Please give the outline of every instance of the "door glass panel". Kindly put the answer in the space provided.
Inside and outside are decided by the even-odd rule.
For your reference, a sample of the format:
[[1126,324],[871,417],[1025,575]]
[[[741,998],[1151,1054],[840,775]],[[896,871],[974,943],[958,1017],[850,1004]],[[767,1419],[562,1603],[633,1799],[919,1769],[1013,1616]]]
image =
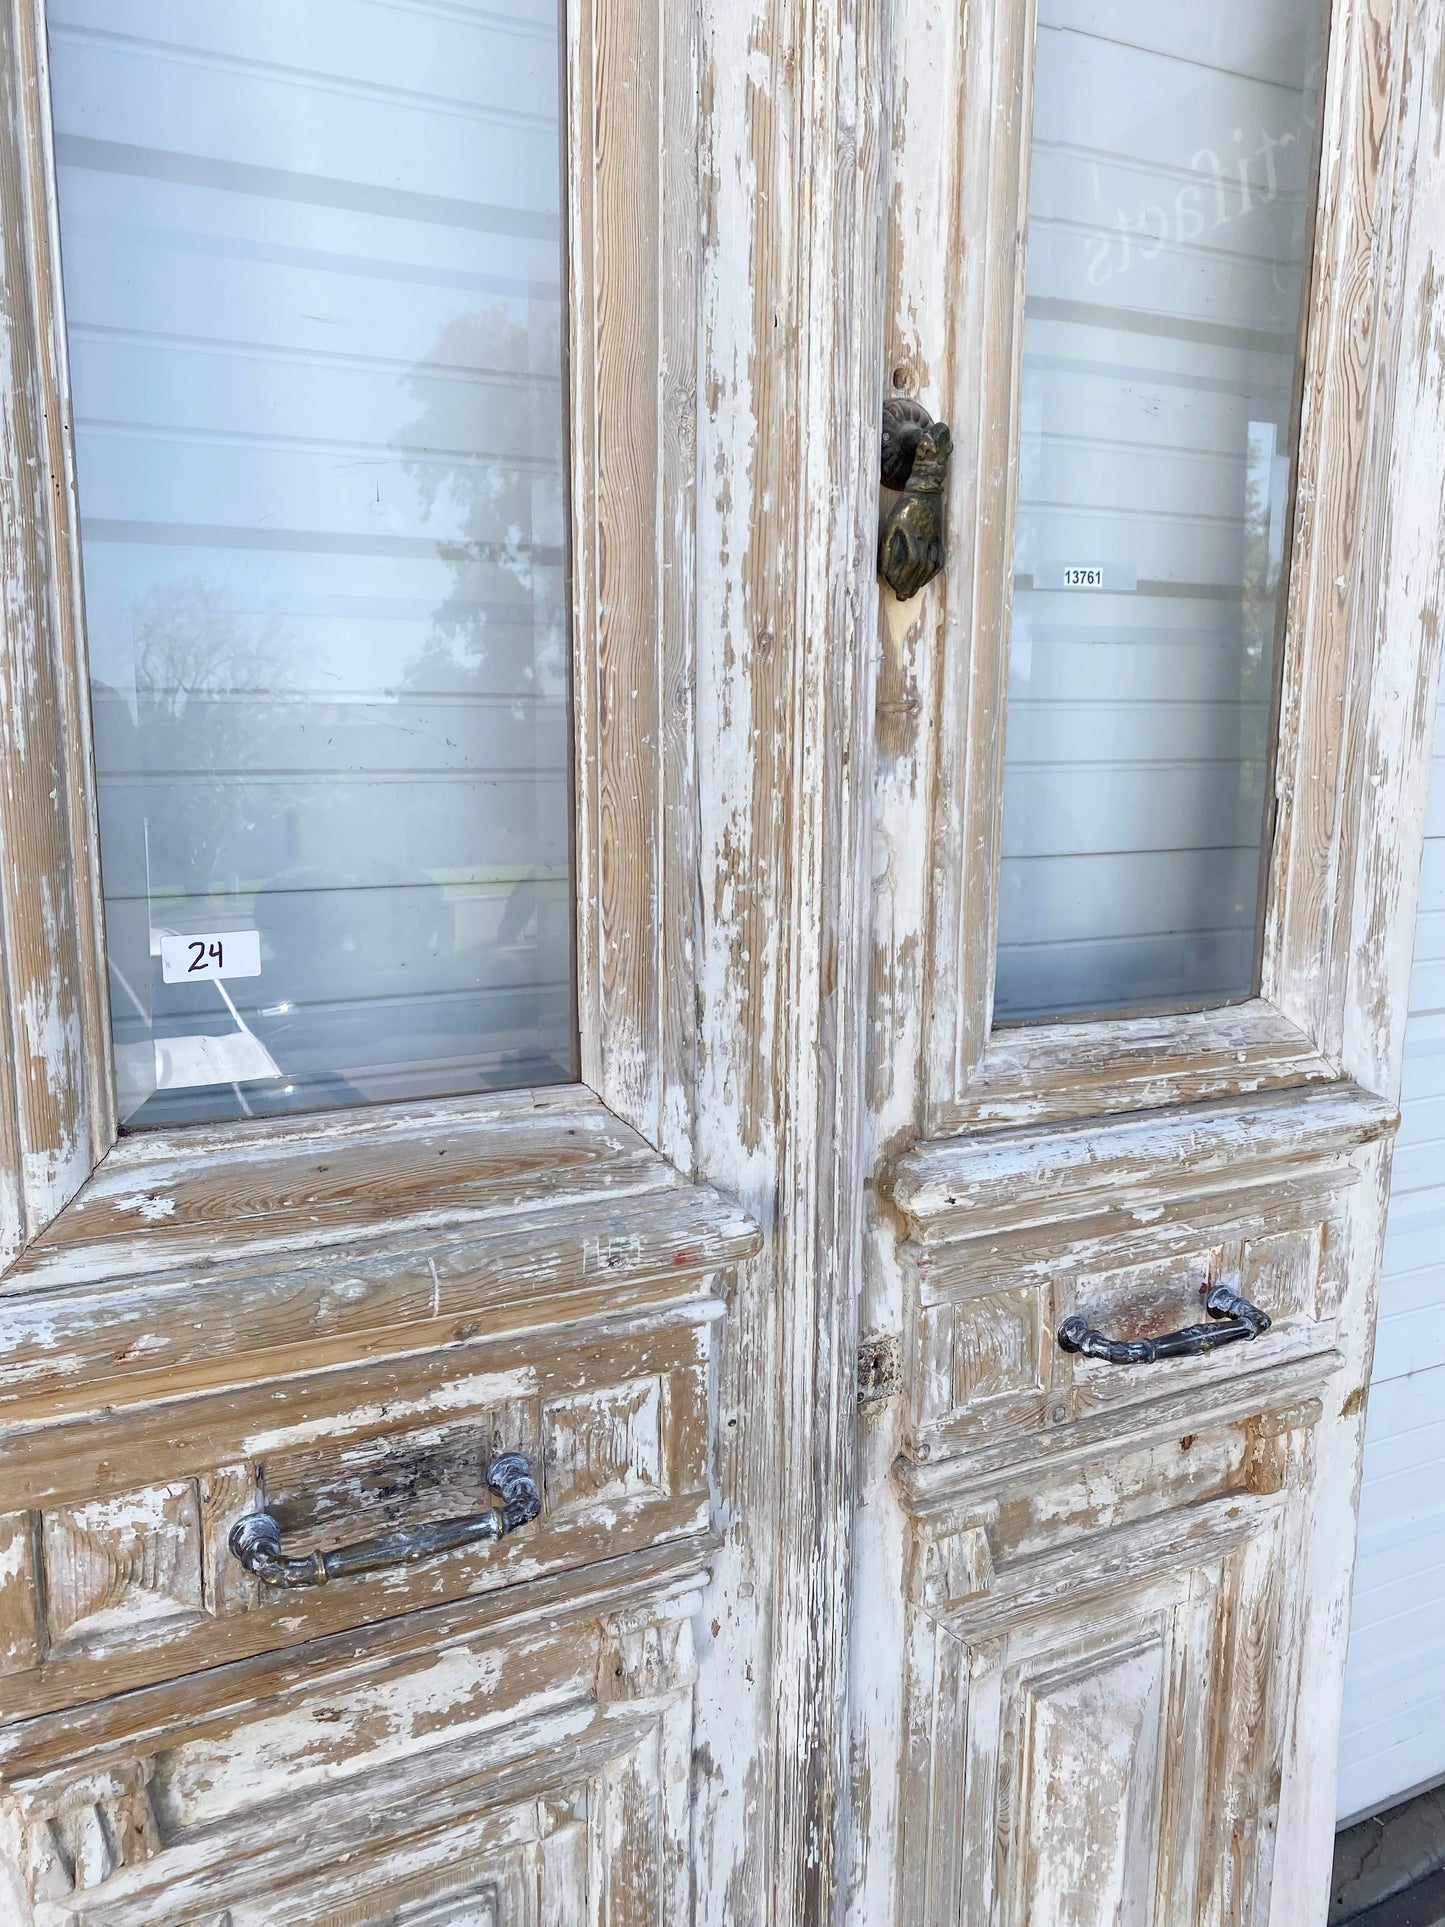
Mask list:
[[1325,13],[1321,0],[1218,0],[1212,5],[1160,6],[1153,0],[1039,0],[1031,173],[995,1015],[1001,1020],[1156,1006],[1210,1006],[1254,993],[1276,665],[1284,606],[1302,316],[1312,225]]
[[558,13],[554,0],[232,0],[51,0],[48,13],[60,219],[102,830],[102,864],[122,1113],[135,1125],[453,1093],[574,1075],[563,433]]

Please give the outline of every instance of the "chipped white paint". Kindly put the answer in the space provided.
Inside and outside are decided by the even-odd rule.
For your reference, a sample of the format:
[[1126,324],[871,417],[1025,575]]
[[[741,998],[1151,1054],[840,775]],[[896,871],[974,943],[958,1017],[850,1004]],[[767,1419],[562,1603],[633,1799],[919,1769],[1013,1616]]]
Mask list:
[[0,1534],[0,1588],[12,1581],[21,1580],[28,1572],[28,1550],[24,1536],[18,1533]]
[[[80,1515],[127,1483],[198,1479],[203,1605],[183,1610],[185,1560],[133,1601],[129,1643],[105,1602],[77,1621],[105,1645],[37,1665],[24,1529],[9,1540],[13,1723],[0,1725],[0,1774],[28,1800],[108,1749],[168,1816],[167,1845],[103,1874],[121,1910],[222,1915],[239,1876],[259,1921],[393,1907],[396,1884],[431,1873],[421,1835],[460,1840],[503,1880],[524,1847],[559,1920],[635,1921],[949,1923],[993,1900],[987,1853],[1029,1855],[1039,1812],[989,1792],[1029,1664],[1093,1638],[1081,1598],[1105,1584],[1140,1653],[1177,1636],[1180,1681],[1209,1675],[1211,1612],[1253,1653],[1308,1656],[1291,1738],[1274,1761],[1248,1749],[1276,1718],[1219,1721],[1230,1824],[1275,1827],[1266,1789],[1282,1776],[1274,1927],[1298,1927],[1323,1894],[1330,1743],[1375,1246],[1398,1054],[1401,956],[1439,589],[1440,21],[1422,1],[1340,0],[1293,636],[1267,996],[1233,1011],[988,1033],[1021,155],[1027,136],[1027,6],[935,0],[701,0],[697,8],[571,0],[568,21],[581,1057],[591,1087],[157,1137],[112,1148],[63,420],[37,11],[5,4],[0,335],[0,597],[9,752],[0,802],[0,1001],[11,1046],[0,1080],[2,1452],[18,1503]],[[276,1608],[227,1565],[226,1525],[256,1500],[254,1454],[353,1479],[372,1433],[435,1454],[475,1411],[542,1428],[542,1401],[625,1408],[565,1461],[597,1486],[476,1566],[423,1569]],[[1053,1356],[1054,1295],[1087,1288],[1122,1317],[1175,1308],[1179,1277],[1250,1266],[1293,1300],[1254,1379],[1215,1361],[1135,1398]],[[954,420],[959,478],[949,573],[909,610],[877,609],[871,569],[878,400],[892,385]],[[856,1424],[851,1393],[860,1295],[867,1328],[900,1336],[904,1392]],[[279,1868],[264,1803],[301,1793],[308,1866]],[[1142,1824],[1191,1807],[1192,1754],[1168,1749]],[[1052,1700],[1051,1760],[1087,1761],[1084,1690]],[[64,1857],[4,1814],[8,1854],[53,1882]],[[1094,1809],[1036,1878],[1045,1894],[1108,1827]],[[1386,329],[1337,295],[1386,269]],[[939,1814],[932,1888],[916,1885],[911,1841]],[[694,1614],[696,1689],[684,1639],[646,1630]],[[281,1649],[325,1632],[325,1664]],[[472,1345],[527,1365],[476,1371]],[[76,1918],[57,1887],[38,1918]],[[290,1916],[280,1878],[312,1882]],[[557,1872],[580,1830],[582,1873]]]
[[156,1223],[174,1215],[176,1205],[175,1198],[147,1193],[119,1197],[114,1200],[112,1208],[122,1214],[135,1213],[147,1223]]
[[243,1450],[248,1457],[264,1457],[271,1453],[328,1440],[339,1441],[356,1432],[374,1429],[384,1421],[398,1423],[441,1413],[491,1406],[535,1396],[539,1382],[534,1369],[524,1368],[516,1371],[474,1374],[454,1378],[421,1397],[352,1406],[339,1413],[257,1431],[244,1437]]
[[585,1240],[583,1248],[583,1275],[594,1276],[599,1273],[625,1272],[639,1268],[643,1262],[643,1248],[641,1240],[635,1234],[610,1236]]

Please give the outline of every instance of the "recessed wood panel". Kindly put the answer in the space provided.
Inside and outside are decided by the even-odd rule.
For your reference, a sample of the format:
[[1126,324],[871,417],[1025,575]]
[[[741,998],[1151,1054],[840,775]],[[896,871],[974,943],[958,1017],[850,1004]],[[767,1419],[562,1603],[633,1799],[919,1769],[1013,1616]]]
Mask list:
[[1278,1233],[1246,1241],[1243,1251],[1241,1269],[1244,1294],[1276,1318],[1297,1314],[1320,1316],[1329,1308],[1323,1305],[1322,1248],[1325,1233],[1323,1226],[1311,1226],[1301,1230]]
[[1042,1349],[1044,1314],[1037,1288],[995,1293],[957,1307],[953,1337],[953,1394],[958,1407],[978,1406],[1037,1393],[1043,1386]]
[[46,1510],[42,1524],[46,1625],[53,1647],[134,1638],[152,1630],[158,1622],[192,1618],[204,1611],[200,1511],[195,1483],[189,1479],[71,1508]]
[[[1132,1414],[1194,1390],[1202,1423],[1222,1390],[1251,1374],[1279,1374],[1334,1351],[1340,1285],[1338,1230],[1357,1173],[1344,1157],[1352,1135],[1381,1129],[1380,1105],[1358,1092],[1340,1090],[1261,1099],[1245,1126],[1219,1112],[1155,1124],[1152,1145],[1139,1118],[1106,1118],[1070,1130],[1000,1131],[968,1143],[919,1147],[900,1160],[891,1183],[907,1221],[904,1380],[911,1423],[904,1450],[928,1463],[1024,1432],[1052,1434],[1107,1413]],[[1061,1347],[1058,1329],[1075,1313],[1111,1340],[1136,1341],[1213,1323],[1205,1298],[1215,1284],[1229,1285],[1270,1315],[1271,1328],[1261,1336],[1189,1355],[1118,1365]],[[1238,1183],[1228,1175],[1235,1136],[1252,1147]]]
[[1206,1321],[1202,1299],[1222,1267],[1222,1253],[1215,1247],[1146,1265],[1126,1267],[1102,1273],[1085,1273],[1062,1285],[1056,1295],[1060,1320],[1076,1310],[1110,1336],[1127,1340],[1145,1338]]
[[663,1383],[654,1377],[547,1404],[542,1412],[542,1434],[547,1500],[550,1508],[632,1494],[647,1489],[664,1490],[663,1441]]
[[1169,1652],[1165,1637],[1156,1635],[1123,1650],[1090,1655],[1075,1666],[1022,1685],[1017,1712],[1025,1732],[1017,1755],[1022,1778],[1017,1847],[1020,1858],[1017,1919],[1050,1922],[1055,1927],[1095,1927],[1101,1917],[1123,1927],[1151,1927],[1159,1793],[1165,1753],[1164,1719],[1169,1697]]
[[[11,1516],[8,1557],[0,1566],[0,1666],[9,1667],[0,1723],[384,1619],[409,1609],[484,1595],[499,1599],[537,1579],[708,1543],[711,1531],[709,1372],[717,1304],[695,1297],[684,1317],[660,1315],[655,1327],[614,1332],[581,1325],[466,1344],[464,1349],[237,1388],[234,1392],[110,1417],[100,1463],[89,1423],[0,1439],[0,1479],[31,1510]],[[228,1543],[239,1518],[263,1506],[279,1521],[284,1556],[305,1556],[387,1533],[489,1511],[498,1501],[486,1477],[493,1456],[519,1451],[531,1465],[542,1497],[542,1515],[497,1542],[479,1542],[328,1584],[276,1589],[247,1576]],[[153,1468],[155,1485],[115,1491],[120,1466]],[[41,1547],[43,1585],[30,1570],[31,1544]],[[43,1601],[43,1650],[33,1631]]]
[[160,1927],[171,1920],[245,1927],[649,1927],[684,1918],[696,1571],[681,1565],[666,1579],[632,1590],[630,1611],[617,1615],[601,1593],[479,1638],[463,1627],[442,1638],[399,1624],[390,1652],[319,1653],[314,1665],[212,1680],[209,1694],[189,1682],[161,1705],[147,1692],[98,1708],[84,1732],[59,1715],[10,1748],[0,1780],[0,1815],[11,1886],[49,1927]]
[[[978,1899],[992,1897],[992,1927],[1195,1927],[1202,1920],[1255,1918],[1240,1906],[1264,1901],[1268,1884],[1267,1842],[1278,1791],[1280,1701],[1272,1683],[1290,1664],[1278,1569],[1294,1530],[1289,1510],[1269,1498],[1195,1508],[1016,1560],[1000,1539],[983,1589],[951,1599],[945,1586],[915,1592],[907,1651],[910,1747],[904,1788],[903,1909],[899,1916],[920,1927],[973,1927]],[[1234,1841],[1226,1869],[1211,1860],[1226,1837]]]

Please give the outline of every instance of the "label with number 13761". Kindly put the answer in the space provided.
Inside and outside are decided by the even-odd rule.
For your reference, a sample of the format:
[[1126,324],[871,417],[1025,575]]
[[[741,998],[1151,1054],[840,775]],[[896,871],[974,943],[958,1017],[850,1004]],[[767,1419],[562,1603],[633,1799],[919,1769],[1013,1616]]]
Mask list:
[[164,982],[211,981],[228,978],[257,976],[261,974],[260,937],[256,930],[161,936],[162,977]]

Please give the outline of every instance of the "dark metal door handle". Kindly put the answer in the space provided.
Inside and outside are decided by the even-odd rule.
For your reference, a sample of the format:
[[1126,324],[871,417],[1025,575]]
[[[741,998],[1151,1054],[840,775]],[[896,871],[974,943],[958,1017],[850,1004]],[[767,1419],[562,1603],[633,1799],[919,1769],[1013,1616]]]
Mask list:
[[1190,1326],[1154,1337],[1134,1340],[1113,1339],[1090,1325],[1084,1316],[1076,1313],[1065,1320],[1057,1332],[1060,1348],[1117,1365],[1149,1363],[1164,1358],[1194,1356],[1238,1340],[1251,1339],[1271,1329],[1270,1316],[1222,1282],[1209,1289],[1204,1305],[1215,1323]]
[[537,1517],[542,1506],[538,1489],[525,1457],[509,1452],[493,1459],[487,1469],[487,1484],[502,1497],[502,1505],[479,1513],[394,1531],[374,1538],[299,1557],[283,1557],[281,1525],[269,1511],[256,1511],[237,1522],[229,1536],[229,1548],[248,1573],[270,1587],[291,1588],[325,1584],[331,1580],[369,1573],[474,1543],[498,1540]]

